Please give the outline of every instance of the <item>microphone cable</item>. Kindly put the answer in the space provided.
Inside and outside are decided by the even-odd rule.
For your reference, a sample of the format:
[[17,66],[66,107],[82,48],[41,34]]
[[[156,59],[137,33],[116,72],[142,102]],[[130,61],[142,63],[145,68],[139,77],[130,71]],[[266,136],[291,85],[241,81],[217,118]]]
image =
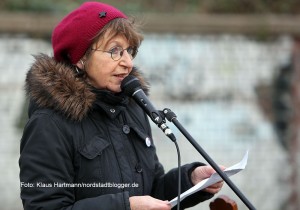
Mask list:
[[177,210],[180,210],[180,203],[181,187],[181,158],[180,151],[177,141],[174,141],[175,146],[176,146],[178,161],[178,190],[177,205]]
[[[158,127],[160,127],[164,133],[170,138],[172,142],[174,142],[176,149],[177,153],[177,157],[178,173],[178,178],[177,201],[177,210],[180,210],[180,204],[181,186],[181,158],[180,149],[175,136],[171,130],[165,125],[167,127],[164,129],[163,130],[159,124]],[[159,115],[161,116],[163,120],[162,122],[165,123],[165,120],[166,116],[164,112],[163,111],[159,111]],[[170,134],[166,134],[167,133],[165,129],[167,129],[171,131],[171,133]]]

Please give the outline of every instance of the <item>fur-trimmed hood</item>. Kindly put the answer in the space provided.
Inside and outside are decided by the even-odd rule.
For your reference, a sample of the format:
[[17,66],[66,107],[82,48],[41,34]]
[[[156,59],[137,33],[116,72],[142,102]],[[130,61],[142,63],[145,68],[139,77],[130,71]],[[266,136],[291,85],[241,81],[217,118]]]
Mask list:
[[[64,114],[67,117],[73,120],[78,121],[82,120],[92,108],[96,100],[96,93],[93,92],[91,88],[82,77],[77,77],[73,69],[69,66],[63,63],[55,61],[54,58],[44,54],[35,55],[35,61],[27,74],[25,88],[27,96],[39,107],[52,109]],[[130,74],[136,76],[140,81],[143,89],[147,93],[149,89],[148,84],[140,72],[135,67]]]

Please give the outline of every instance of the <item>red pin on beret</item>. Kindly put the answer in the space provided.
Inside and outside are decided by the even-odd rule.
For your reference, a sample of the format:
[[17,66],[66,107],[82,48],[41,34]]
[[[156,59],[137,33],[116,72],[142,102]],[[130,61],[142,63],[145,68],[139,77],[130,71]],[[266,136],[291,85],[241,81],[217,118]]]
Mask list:
[[63,18],[54,29],[52,35],[52,45],[54,53],[54,57],[57,61],[61,61],[66,59],[70,60],[72,64],[76,64],[83,56],[86,51],[91,44],[92,40],[96,35],[107,23],[116,18],[127,18],[126,15],[117,9],[109,5],[103,3],[97,2],[86,2]]

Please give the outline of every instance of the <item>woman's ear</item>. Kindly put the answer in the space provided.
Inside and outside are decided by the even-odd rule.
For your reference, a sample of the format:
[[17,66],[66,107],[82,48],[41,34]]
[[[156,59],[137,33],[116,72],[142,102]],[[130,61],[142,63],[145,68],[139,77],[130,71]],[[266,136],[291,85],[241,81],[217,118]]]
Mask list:
[[76,64],[76,65],[79,69],[84,70],[84,63],[81,58]]

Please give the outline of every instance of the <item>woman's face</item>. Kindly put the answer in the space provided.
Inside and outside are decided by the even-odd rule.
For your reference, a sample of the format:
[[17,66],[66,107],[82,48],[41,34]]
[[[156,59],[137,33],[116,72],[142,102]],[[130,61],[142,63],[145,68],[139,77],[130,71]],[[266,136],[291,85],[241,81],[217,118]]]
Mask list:
[[132,70],[133,65],[132,58],[126,50],[124,50],[122,55],[120,59],[116,61],[111,58],[111,53],[103,51],[110,51],[116,47],[120,47],[123,49],[127,49],[129,46],[127,39],[122,35],[118,35],[114,37],[109,39],[104,34],[104,38],[99,41],[93,45],[93,49],[89,57],[85,66],[85,70],[87,74],[87,79],[91,85],[98,89],[105,89],[116,93],[121,91],[120,85],[122,81]]

